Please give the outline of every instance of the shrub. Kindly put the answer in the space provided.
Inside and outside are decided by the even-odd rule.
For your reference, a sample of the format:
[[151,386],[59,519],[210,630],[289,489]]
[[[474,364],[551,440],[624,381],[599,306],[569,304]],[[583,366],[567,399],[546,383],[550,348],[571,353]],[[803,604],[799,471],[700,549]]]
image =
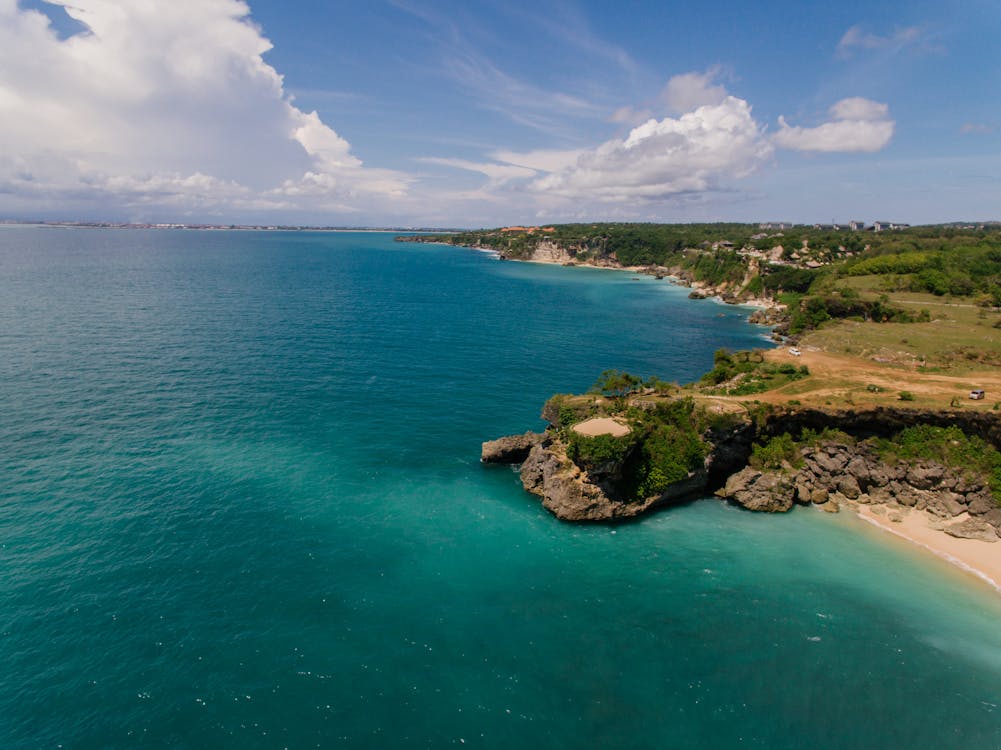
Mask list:
[[908,402],[916,400],[914,394],[908,391],[901,391],[898,395],[898,399],[901,401],[906,401]]
[[789,433],[783,433],[782,435],[774,437],[765,443],[760,443],[753,446],[749,462],[752,467],[761,470],[775,470],[782,469],[787,464],[797,468],[802,465],[803,459],[799,451],[799,446]]
[[611,435],[585,436],[570,429],[568,436],[568,455],[577,465],[585,469],[591,469],[611,463],[624,461],[634,445],[635,439],[632,434],[621,437],[615,437]]

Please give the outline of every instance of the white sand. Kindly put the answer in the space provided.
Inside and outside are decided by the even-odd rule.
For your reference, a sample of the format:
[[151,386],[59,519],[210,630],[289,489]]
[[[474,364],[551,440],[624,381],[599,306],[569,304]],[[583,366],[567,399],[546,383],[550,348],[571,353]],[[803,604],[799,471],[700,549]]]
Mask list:
[[[872,506],[860,505],[857,512],[861,518],[887,531],[921,546],[935,554],[986,581],[1001,593],[1001,541],[994,543],[971,539],[962,539],[950,536],[943,531],[934,528],[929,524],[935,518],[926,512],[904,508],[888,510],[887,514],[873,514]],[[888,515],[899,513],[902,518],[899,522],[890,521]],[[966,518],[965,514],[948,522],[962,521]]]
[[572,429],[579,434],[590,437],[602,435],[611,435],[614,437],[621,437],[627,435],[631,431],[628,425],[614,418],[594,418],[574,425]]

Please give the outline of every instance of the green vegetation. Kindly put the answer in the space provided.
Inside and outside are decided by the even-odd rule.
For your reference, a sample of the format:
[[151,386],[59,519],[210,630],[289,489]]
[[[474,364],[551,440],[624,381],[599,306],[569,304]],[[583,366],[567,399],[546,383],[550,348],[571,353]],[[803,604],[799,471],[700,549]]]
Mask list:
[[751,466],[760,470],[782,470],[788,466],[794,469],[800,468],[803,463],[803,458],[800,452],[800,446],[788,432],[778,436],[774,437],[763,443],[756,443],[752,448],[752,453],[749,460]]
[[697,427],[696,407],[693,401],[689,398],[659,403],[654,410],[641,413],[640,422],[644,436],[642,443],[640,460],[633,470],[633,480],[636,485],[635,497],[643,498],[662,493],[672,484],[685,479],[690,473],[702,467],[708,448]]
[[899,461],[922,460],[934,461],[972,476],[986,476],[995,499],[1001,504],[1001,453],[985,440],[977,436],[968,435],[955,426],[945,428],[926,425],[919,425],[902,430],[893,440],[874,440],[878,454],[883,460],[892,463]]
[[568,447],[568,456],[584,470],[594,470],[605,466],[610,463],[621,463],[636,445],[636,437],[634,433],[621,437],[615,437],[611,435],[586,436],[569,429],[565,434]]
[[[580,397],[556,396],[547,403],[543,415],[557,418],[556,426],[566,445],[569,458],[584,470],[606,476],[608,481],[616,485],[623,497],[638,500],[657,495],[702,467],[708,448],[702,433],[718,421],[704,413],[691,398],[660,400],[642,405],[625,406],[620,401],[613,411],[628,421],[631,427],[631,433],[620,438],[609,435],[585,436],[572,429],[572,425],[596,415],[594,409],[606,416],[608,412]],[[623,373],[616,373],[612,380],[606,372],[598,383],[613,384],[620,382]],[[638,378],[629,377],[625,381],[639,382]]]
[[801,446],[809,446],[814,447],[821,444],[828,443],[835,443],[847,445],[855,445],[856,439],[847,433],[839,429],[835,428],[826,427],[820,431],[812,430],[808,428],[802,430],[798,441]]
[[796,366],[788,363],[775,365],[765,362],[762,351],[741,351],[732,353],[726,350],[718,350],[714,356],[714,368],[703,376],[700,381],[704,389],[729,395],[747,395],[766,391],[809,376],[809,369],[805,366]]
[[553,396],[547,401],[542,410],[542,418],[560,428],[568,428],[573,425],[599,415],[604,415],[605,411],[593,399],[569,394],[558,394]]
[[[929,309],[913,309],[896,303],[901,292],[968,299],[985,306],[1001,307],[1001,225],[971,226],[929,226],[882,232],[838,230],[800,226],[778,229],[749,224],[651,224],[597,223],[557,225],[532,229],[485,230],[435,237],[442,242],[493,248],[514,259],[531,257],[540,241],[549,241],[563,248],[580,262],[605,262],[665,268],[685,278],[721,289],[737,299],[769,296],[789,306],[788,327],[779,331],[795,335],[821,328],[827,321],[844,319],[878,323],[920,323],[930,320]],[[865,278],[868,287],[860,290],[854,281]]]
[[643,384],[642,379],[625,372],[614,370],[605,370],[591,388],[589,392],[620,398],[632,393]]

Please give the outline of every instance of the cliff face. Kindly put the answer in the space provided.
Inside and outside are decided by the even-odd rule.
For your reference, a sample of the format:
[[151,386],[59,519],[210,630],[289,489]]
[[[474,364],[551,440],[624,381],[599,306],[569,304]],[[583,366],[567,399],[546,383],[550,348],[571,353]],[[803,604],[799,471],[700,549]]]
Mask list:
[[534,446],[522,466],[520,477],[526,490],[540,497],[544,506],[560,519],[571,521],[605,521],[635,517],[660,506],[695,496],[705,487],[706,472],[694,472],[686,479],[672,485],[665,493],[637,500],[623,498],[617,487],[621,466],[614,463],[589,471],[582,469],[568,457],[566,446],[557,438],[551,436]]
[[813,408],[788,407],[775,409],[764,417],[761,436],[770,437],[784,433],[798,434],[805,428],[820,431],[828,427],[834,427],[858,438],[881,437],[890,438],[906,428],[921,425],[940,427],[957,426],[966,434],[982,437],[996,448],[1001,449],[1001,417],[998,413],[956,409],[940,410],[881,407],[862,410],[828,410]]
[[795,504],[819,506],[831,512],[858,504],[878,506],[894,521],[893,513],[910,508],[927,512],[938,520],[941,529],[954,536],[995,542],[1001,533],[1001,511],[985,481],[932,461],[888,463],[880,459],[867,443],[851,444],[833,442],[801,449],[803,464],[798,469],[788,465],[779,470],[763,471],[748,467],[732,476],[715,494],[751,510],[775,512],[789,510]]
[[[861,441],[874,437],[892,437],[905,428],[920,425],[956,427],[1001,447],[1001,416],[986,412],[941,411],[881,408],[857,411],[788,408],[775,410],[754,422],[749,419],[731,426],[707,430],[703,437],[710,448],[703,467],[650,498],[625,497],[620,480],[623,467],[614,463],[586,470],[572,461],[556,430],[550,429],[543,437],[532,436],[527,456],[522,442],[518,456],[524,456],[520,475],[525,489],[541,498],[543,506],[565,521],[606,521],[638,516],[660,506],[714,494],[754,511],[785,512],[797,504],[819,506],[831,512],[857,504],[923,510],[940,518],[946,532],[992,540],[1001,536],[1001,511],[985,478],[929,461],[886,463],[867,442],[825,442],[800,448],[801,466],[785,465],[779,470],[759,470],[748,466],[754,441],[788,433],[798,436],[805,429],[835,428]],[[484,445],[484,460],[489,460],[488,443]]]

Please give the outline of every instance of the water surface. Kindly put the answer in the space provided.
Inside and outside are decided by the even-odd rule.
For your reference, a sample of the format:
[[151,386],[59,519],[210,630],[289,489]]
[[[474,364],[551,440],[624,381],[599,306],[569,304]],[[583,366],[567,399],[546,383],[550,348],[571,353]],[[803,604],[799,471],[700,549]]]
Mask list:
[[739,309],[687,299],[687,290],[627,273],[500,262],[481,252],[391,242],[391,235],[337,233],[161,232],[4,227],[0,237],[0,747],[19,747],[531,747],[991,748],[1001,746],[1001,605],[988,587],[851,519],[801,510],[780,517],[753,515],[706,500],[616,527],[562,525],[524,494],[512,470],[478,464],[481,440],[539,426],[538,410],[550,393],[583,390],[607,367],[686,382],[710,367],[714,350],[768,345]]

